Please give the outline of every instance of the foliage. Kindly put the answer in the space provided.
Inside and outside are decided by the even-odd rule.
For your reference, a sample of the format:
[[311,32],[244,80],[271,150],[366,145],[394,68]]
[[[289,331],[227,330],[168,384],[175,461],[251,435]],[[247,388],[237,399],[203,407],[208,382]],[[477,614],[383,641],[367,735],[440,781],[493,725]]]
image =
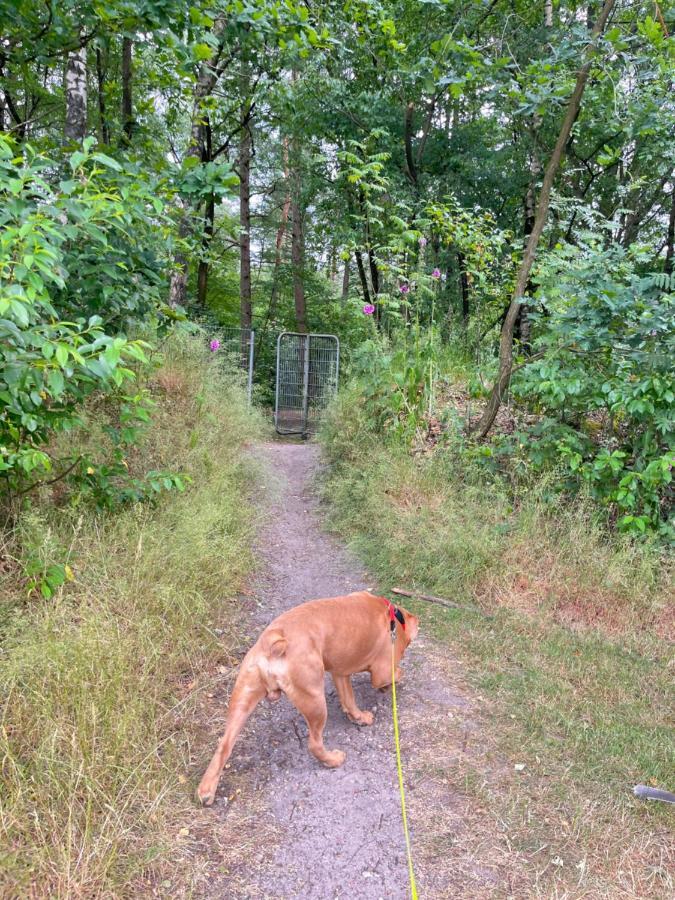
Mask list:
[[592,243],[582,247],[559,246],[540,268],[538,298],[546,312],[539,315],[536,346],[544,352],[544,359],[525,367],[516,384],[517,394],[540,412],[561,422],[551,434],[527,435],[516,436],[538,466],[560,462],[578,481],[587,484],[595,498],[617,511],[619,527],[637,535],[654,529],[666,536],[675,536],[668,518],[672,513],[671,486],[675,432],[675,381],[671,364],[675,350],[675,294],[669,291],[669,278],[639,273],[640,255],[616,246],[604,249]]
[[146,363],[147,344],[119,333],[120,325],[145,318],[159,306],[159,259],[151,260],[145,239],[153,218],[161,214],[162,206],[151,184],[142,181],[132,166],[131,171],[103,154],[93,151],[91,140],[68,158],[66,172],[56,161],[34,151],[28,144],[19,149],[0,139],[0,196],[2,200],[0,251],[0,468],[6,487],[17,488],[27,480],[54,473],[54,461],[45,447],[55,433],[73,428],[78,423],[82,402],[95,391],[122,394],[139,416],[141,398],[129,395],[127,386],[136,379],[130,364]]
[[413,440],[428,410],[432,394],[433,369],[436,357],[433,339],[430,333],[421,340],[409,335],[409,343],[401,341],[395,346],[387,346],[373,339],[366,341],[353,353],[351,370],[361,394],[363,406],[373,430],[387,433],[407,444]]

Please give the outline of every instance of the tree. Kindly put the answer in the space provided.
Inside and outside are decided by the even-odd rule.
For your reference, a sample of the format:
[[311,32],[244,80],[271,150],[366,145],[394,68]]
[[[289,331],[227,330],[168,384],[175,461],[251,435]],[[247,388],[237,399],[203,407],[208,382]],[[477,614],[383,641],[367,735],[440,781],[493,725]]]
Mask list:
[[591,33],[591,40],[585,52],[585,61],[578,73],[576,83],[552,154],[547,166],[538,200],[535,219],[518,273],[512,299],[501,331],[499,365],[499,372],[485,409],[478,422],[473,428],[479,438],[484,438],[492,426],[510,381],[513,367],[513,340],[514,328],[532,269],[538,245],[548,217],[551,190],[574,123],[578,115],[583,95],[593,62],[593,55],[598,37],[604,29],[616,0],[606,0]]

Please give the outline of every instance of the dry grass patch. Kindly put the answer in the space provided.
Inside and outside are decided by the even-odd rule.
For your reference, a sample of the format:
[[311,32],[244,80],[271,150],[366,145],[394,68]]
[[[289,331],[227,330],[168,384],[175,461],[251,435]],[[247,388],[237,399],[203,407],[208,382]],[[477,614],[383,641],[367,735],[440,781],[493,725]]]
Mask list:
[[664,625],[673,617],[674,605],[671,601],[672,569],[671,561],[664,551],[655,549],[651,552],[619,539],[610,541],[582,506],[560,509],[557,519],[536,506],[524,512],[511,539],[505,543],[497,564],[490,568],[475,589],[475,599],[483,607],[502,607],[541,617],[550,616],[552,620],[574,629],[595,629],[611,638],[648,632],[667,637]]
[[[155,505],[131,506],[113,515],[100,515],[72,502],[55,509],[45,498],[22,516],[4,554],[19,560],[28,548],[31,554],[68,561],[76,577],[48,601],[25,597],[25,583],[11,571],[5,578],[3,633],[0,655],[0,758],[3,764],[0,791],[0,895],[8,897],[133,897],[168,878],[179,858],[183,883],[189,886],[196,857],[188,840],[194,815],[193,752],[200,733],[194,722],[203,686],[199,673],[232,663],[238,647],[238,593],[250,572],[254,514],[249,501],[254,466],[241,447],[261,430],[236,383],[221,375],[198,343],[174,340],[166,348],[171,382],[181,394],[155,394],[159,404],[144,446],[131,462],[139,471],[164,465],[192,477],[187,492],[165,496]],[[88,428],[74,439],[87,448],[101,431],[92,409]]]

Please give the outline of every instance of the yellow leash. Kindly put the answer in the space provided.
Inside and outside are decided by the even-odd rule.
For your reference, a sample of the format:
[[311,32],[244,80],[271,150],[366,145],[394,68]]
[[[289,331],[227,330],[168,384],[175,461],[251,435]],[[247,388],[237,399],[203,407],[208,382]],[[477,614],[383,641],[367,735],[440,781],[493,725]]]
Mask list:
[[418,896],[413,867],[410,840],[407,819],[405,799],[403,773],[401,759],[396,697],[395,662],[395,643],[393,639],[391,643],[392,649],[392,705],[395,743],[402,816],[407,853],[409,878],[412,900],[418,900]]

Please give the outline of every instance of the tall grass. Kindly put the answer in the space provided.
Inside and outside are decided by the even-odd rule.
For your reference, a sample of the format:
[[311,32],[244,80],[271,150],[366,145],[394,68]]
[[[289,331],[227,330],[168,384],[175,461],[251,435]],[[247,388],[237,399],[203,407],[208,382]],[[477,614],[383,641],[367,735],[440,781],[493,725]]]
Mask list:
[[[358,393],[346,390],[325,427],[322,441],[330,464],[322,487],[331,507],[333,524],[361,555],[385,592],[395,586],[442,596],[459,603],[463,609],[451,610],[407,600],[421,617],[423,630],[434,635],[452,660],[460,659],[464,675],[481,695],[491,699],[491,713],[481,727],[484,740],[513,763],[527,764],[528,778],[516,784],[484,771],[476,773],[477,791],[515,844],[525,847],[556,847],[565,858],[586,854],[595,883],[590,893],[584,893],[576,882],[578,870],[565,864],[541,894],[534,890],[527,896],[673,896],[666,858],[673,849],[665,825],[669,811],[635,801],[631,789],[638,781],[672,788],[672,643],[672,571],[662,548],[636,545],[606,531],[585,502],[551,504],[547,491],[531,484],[519,491],[485,474],[449,447],[421,459],[371,430]],[[574,840],[566,838],[569,822],[575,822]]]
[[[243,392],[234,379],[222,375],[195,341],[174,339],[164,350],[164,362],[150,384],[158,403],[153,423],[133,465],[149,468],[168,467],[188,474],[192,480],[187,492],[163,497],[155,508],[140,505],[110,516],[69,504],[56,508],[43,501],[22,517],[15,533],[5,537],[6,554],[50,554],[58,546],[66,554],[76,578],[49,601],[24,598],[25,591],[14,566],[2,583],[7,610],[0,659],[2,785],[0,789],[0,893],[9,897],[122,896],[162,855],[166,821],[192,801],[184,774],[190,749],[189,721],[192,699],[182,688],[207,664],[236,643],[236,626],[229,625],[221,639],[215,638],[214,626],[231,618],[236,595],[251,567],[250,538],[254,518],[247,500],[253,466],[241,448],[262,426],[246,406]],[[95,409],[78,440],[85,444],[99,431]]]

